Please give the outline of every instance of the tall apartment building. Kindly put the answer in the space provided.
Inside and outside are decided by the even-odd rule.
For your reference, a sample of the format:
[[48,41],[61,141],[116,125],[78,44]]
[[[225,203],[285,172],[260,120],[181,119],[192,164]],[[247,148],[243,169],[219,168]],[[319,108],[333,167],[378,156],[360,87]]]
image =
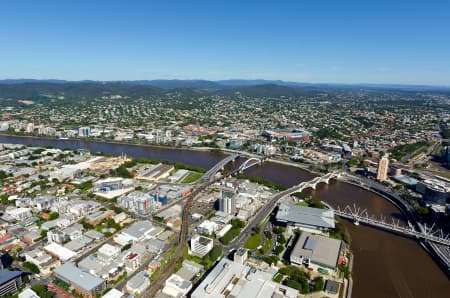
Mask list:
[[213,247],[213,239],[199,235],[194,235],[191,240],[190,246],[191,248],[191,254],[196,256],[203,257],[211,251]]
[[153,210],[155,203],[154,199],[148,193],[144,193],[139,191],[134,191],[136,192],[131,193],[126,196],[122,197],[118,199],[118,204],[126,209],[134,212],[143,215],[147,214]]
[[223,191],[219,200],[219,210],[227,214],[234,214],[236,211],[236,202],[235,195],[233,192]]
[[386,155],[382,157],[379,162],[377,174],[377,180],[381,181],[385,181],[387,179],[387,175],[389,167],[389,160],[388,155]]
[[78,130],[78,135],[81,137],[89,137],[91,134],[91,128],[89,127],[79,127]]

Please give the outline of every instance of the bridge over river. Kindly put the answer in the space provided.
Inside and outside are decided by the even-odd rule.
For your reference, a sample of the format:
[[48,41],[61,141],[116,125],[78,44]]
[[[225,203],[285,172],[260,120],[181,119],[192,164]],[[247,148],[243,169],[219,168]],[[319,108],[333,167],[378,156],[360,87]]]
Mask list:
[[437,243],[449,246],[450,244],[450,239],[440,231],[434,231],[433,226],[429,227],[425,225],[417,224],[421,225],[421,231],[415,230],[413,225],[408,222],[408,226],[403,226],[393,220],[392,219],[392,223],[385,221],[385,219],[381,217],[379,220],[369,216],[366,210],[361,210],[355,207],[351,208],[350,206],[346,206],[344,209],[338,208],[334,210],[335,214],[341,217],[353,220],[355,224],[361,223],[383,229],[402,234],[431,241]]

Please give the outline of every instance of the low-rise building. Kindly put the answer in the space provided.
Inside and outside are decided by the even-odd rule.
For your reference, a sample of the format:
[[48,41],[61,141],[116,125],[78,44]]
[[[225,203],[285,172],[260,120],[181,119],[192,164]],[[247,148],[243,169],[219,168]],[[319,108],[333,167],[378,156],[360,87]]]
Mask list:
[[135,191],[123,197],[118,198],[117,202],[119,205],[127,210],[134,212],[138,214],[143,215],[147,214],[153,210],[155,202],[153,197],[148,194],[149,193],[144,193],[139,191]]
[[191,298],[223,298],[227,297],[244,298],[274,297],[281,298],[298,298],[298,291],[294,289],[272,281],[273,273],[264,272],[236,262],[231,261],[226,258],[222,258],[219,262],[208,274],[202,281],[198,287],[191,294]]
[[57,243],[61,244],[68,241],[69,240],[69,236],[61,231],[59,230],[51,230],[47,232],[47,237],[48,243]]
[[25,289],[25,290],[18,294],[18,298],[40,298],[38,294],[36,292],[29,288]]
[[59,244],[55,243],[51,243],[44,247],[44,250],[51,255],[60,260],[63,262],[65,262],[69,260],[76,255],[77,255],[77,253]]
[[126,290],[131,294],[135,295],[139,295],[145,291],[150,285],[150,280],[147,274],[143,271],[142,271],[140,272],[139,272],[130,279],[126,284]]
[[219,225],[215,222],[209,220],[205,220],[199,225],[198,225],[196,229],[198,233],[206,235],[210,235],[212,234],[219,229]]
[[75,291],[87,298],[92,298],[101,293],[106,289],[106,281],[87,272],[83,271],[71,263],[69,261],[63,265],[59,267],[54,270],[55,276],[73,287]]
[[115,212],[111,210],[107,210],[103,211],[98,211],[92,214],[85,217],[87,223],[88,223],[95,226],[96,225],[97,225],[106,219],[112,218],[115,214]]
[[236,262],[240,264],[245,264],[248,258],[248,249],[242,248],[242,247],[235,251],[234,256],[234,262]]
[[22,221],[32,216],[32,209],[30,208],[25,208],[21,207],[17,208],[16,207],[8,206],[5,211],[5,216],[8,216],[16,220],[21,221]]
[[165,281],[165,286],[162,291],[163,293],[172,297],[185,297],[185,296],[192,288],[192,283],[175,274],[173,274]]
[[99,248],[97,252],[97,257],[101,260],[107,262],[118,257],[121,252],[121,248],[117,246],[106,243]]
[[132,272],[136,270],[140,267],[141,263],[141,257],[142,257],[140,253],[133,251],[128,251],[123,257],[123,262],[125,266],[125,268],[128,272]]
[[315,230],[323,230],[334,229],[335,225],[334,214],[334,210],[323,209],[301,206],[296,205],[292,204],[282,203],[279,207],[278,211],[276,215],[276,219],[278,222],[285,223],[292,226]]
[[322,268],[336,270],[342,247],[342,241],[340,240],[334,239],[320,235],[315,235],[308,232],[302,232],[293,249],[290,256],[290,262],[299,265],[304,265],[307,267],[315,269]]
[[184,169],[179,169],[173,174],[169,177],[169,180],[173,183],[179,182],[181,179],[188,175],[189,171]]
[[154,253],[159,253],[163,250],[164,246],[164,242],[158,239],[150,239],[147,243],[147,248],[149,252]]
[[327,280],[325,284],[324,292],[328,294],[335,295],[336,295],[339,293],[340,283],[334,280]]
[[57,267],[59,264],[59,262],[53,259],[51,255],[47,254],[46,252],[39,249],[35,249],[33,250],[27,251],[24,253],[26,261],[36,265],[39,269],[41,273],[41,274],[46,275],[50,274],[53,267]]
[[423,198],[429,201],[439,204],[444,205],[450,197],[450,183],[441,180],[435,179],[426,179],[426,180],[418,182],[416,186],[416,190],[423,195]]
[[107,293],[102,296],[102,298],[121,298],[125,297],[125,294],[122,292],[114,288],[113,288],[107,292]]
[[174,166],[173,165],[163,164],[159,163],[161,164],[153,165],[146,165],[145,168],[140,171],[136,177],[136,179],[146,181],[152,182],[161,180],[169,177],[171,172],[174,168]]
[[151,222],[147,220],[143,220],[135,223],[123,231],[118,235],[114,237],[114,240],[121,245],[125,245],[129,243],[134,243],[142,241],[151,238],[150,234],[151,235],[154,228]]
[[21,271],[0,270],[0,297],[4,297],[10,294],[17,292],[19,288],[23,285],[23,277],[25,273]]
[[98,241],[104,238],[104,234],[101,233],[95,230],[88,230],[88,231],[84,233],[84,235],[90,238],[95,241]]

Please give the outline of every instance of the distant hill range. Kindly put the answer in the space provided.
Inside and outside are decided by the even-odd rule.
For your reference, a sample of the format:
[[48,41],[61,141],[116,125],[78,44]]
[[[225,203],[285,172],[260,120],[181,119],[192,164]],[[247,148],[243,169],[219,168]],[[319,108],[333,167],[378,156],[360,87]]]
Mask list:
[[288,97],[309,96],[320,93],[332,91],[352,89],[412,91],[450,92],[450,87],[411,85],[361,84],[354,85],[336,84],[316,84],[292,82],[277,80],[241,80],[237,79],[216,81],[200,80],[146,80],[124,81],[69,81],[53,79],[49,80],[17,79],[0,80],[0,98],[34,98],[44,95],[63,95],[67,97],[95,97],[116,94],[133,97],[156,95],[175,94],[187,96],[202,96],[210,94],[217,94],[227,96],[239,95],[253,97]]

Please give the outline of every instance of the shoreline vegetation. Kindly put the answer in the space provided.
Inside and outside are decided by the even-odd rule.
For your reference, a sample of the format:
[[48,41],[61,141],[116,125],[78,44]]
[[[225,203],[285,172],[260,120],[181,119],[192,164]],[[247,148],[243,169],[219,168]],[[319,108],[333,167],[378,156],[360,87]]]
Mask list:
[[[19,135],[14,134],[0,133],[0,136],[27,139],[65,141],[86,142],[107,144],[128,145],[134,146],[174,150],[184,150],[208,152],[214,152],[220,154],[226,154],[228,150],[219,150],[216,148],[202,147],[164,146],[149,144],[144,144],[133,142],[126,142],[120,141],[73,138],[62,140],[56,137]],[[141,158],[134,158],[126,165],[130,167],[138,163],[150,163],[154,164],[159,162],[173,164],[176,169],[186,169],[193,172],[200,173],[204,173],[208,170],[203,168],[178,162],[165,160]],[[239,174],[234,177],[241,179],[246,179],[251,181],[280,191],[288,188],[287,186],[269,181],[260,177],[251,176],[243,174]],[[343,240],[350,245],[351,242],[351,237],[347,229],[343,228],[342,221],[338,219],[339,231],[330,236],[334,238],[338,238]],[[225,245],[230,242],[240,233],[241,224],[237,222],[233,224],[234,228],[220,241]],[[302,194],[293,194],[302,199],[306,199],[306,203],[313,205],[317,205],[320,201],[316,202],[315,198],[307,198]],[[280,161],[280,163],[290,166],[299,167],[297,164]],[[313,174],[317,174],[305,167],[300,167],[304,170]],[[41,146],[43,145],[33,144],[23,144],[28,146],[32,145]],[[99,152],[100,154],[112,156],[111,154]],[[369,191],[379,194],[379,193],[369,189]],[[271,160],[272,162],[276,162],[276,160]],[[56,146],[48,146],[52,148]]]
[[109,144],[127,145],[141,147],[146,147],[163,149],[176,150],[185,150],[207,152],[222,154],[226,152],[227,149],[223,150],[219,148],[214,147],[198,146],[181,146],[169,145],[155,144],[151,144],[144,142],[143,143],[134,141],[124,141],[110,140],[91,138],[82,138],[76,137],[66,138],[62,139],[58,137],[29,135],[23,134],[24,135],[19,134],[4,132],[0,132],[0,137],[14,137],[26,139],[38,139],[60,141],[68,141],[66,142],[74,141],[87,142]]

